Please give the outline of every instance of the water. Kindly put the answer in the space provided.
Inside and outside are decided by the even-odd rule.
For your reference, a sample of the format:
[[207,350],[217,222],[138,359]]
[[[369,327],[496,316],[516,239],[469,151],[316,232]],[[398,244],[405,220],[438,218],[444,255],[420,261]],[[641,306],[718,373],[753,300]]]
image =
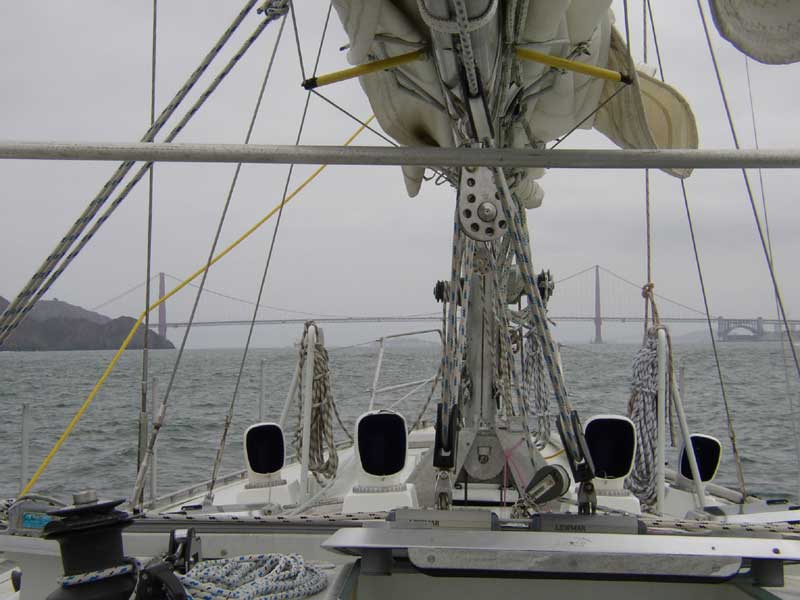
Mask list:
[[[13,497],[19,490],[21,404],[30,403],[33,423],[30,451],[31,475],[93,387],[114,353],[105,351],[83,352],[0,353],[0,401],[4,409],[0,432],[0,497]],[[780,343],[732,343],[721,345],[721,356],[749,492],[770,496],[797,496],[799,471],[792,420],[787,404]],[[101,496],[130,497],[135,476],[137,421],[141,372],[141,353],[127,352],[74,432],[37,483],[36,491],[62,497],[85,487],[95,487]],[[167,419],[158,447],[159,494],[208,479],[241,358],[240,350],[190,350],[185,353],[179,376],[172,392]],[[567,384],[574,403],[585,419],[597,413],[625,413],[629,392],[632,359],[637,348],[630,345],[572,345],[562,348]],[[296,359],[293,349],[252,350],[248,357],[223,465],[223,473],[243,468],[241,440],[244,428],[257,420],[261,360],[266,361],[266,416],[278,420]],[[735,486],[736,476],[713,358],[708,345],[676,346],[676,365],[685,364],[686,410],[691,430],[717,436],[725,446],[718,482]],[[377,353],[374,345],[331,351],[335,397],[346,426],[352,430],[354,420],[367,406]],[[388,345],[380,386],[432,377],[437,367],[438,349],[433,345]],[[159,396],[163,395],[176,353],[172,351],[151,352],[151,373],[159,380]],[[412,423],[428,394],[425,389],[398,407]],[[387,403],[399,398],[404,391],[385,397]],[[674,467],[676,450],[668,452]],[[789,376],[796,395],[796,377]]]

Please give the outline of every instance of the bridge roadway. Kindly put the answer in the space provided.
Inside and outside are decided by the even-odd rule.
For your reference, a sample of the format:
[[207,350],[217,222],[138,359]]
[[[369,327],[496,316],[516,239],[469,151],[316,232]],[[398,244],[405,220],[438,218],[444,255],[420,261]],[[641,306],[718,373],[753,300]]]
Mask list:
[[[412,322],[428,322],[441,321],[441,316],[419,316],[409,317],[387,316],[367,316],[365,317],[333,317],[305,318],[259,319],[255,321],[256,325],[302,324],[309,320],[313,320],[320,323],[343,324],[348,323],[389,323]],[[195,321],[192,327],[235,326],[250,325],[251,320],[221,320],[217,321]],[[702,317],[663,317],[662,321],[668,323],[706,323],[706,319]],[[551,321],[578,322],[593,322],[597,319],[592,316],[550,316]],[[607,316],[603,315],[601,321],[608,322],[633,323],[640,323],[644,320],[642,316],[635,317]],[[168,322],[165,327],[174,328],[184,328],[188,327],[188,322]],[[777,319],[762,319],[763,325],[776,325],[783,323]],[[789,325],[794,328],[800,325],[800,320],[788,320]],[[724,319],[728,321],[755,321],[758,319]],[[717,322],[718,317],[712,317],[712,322]]]

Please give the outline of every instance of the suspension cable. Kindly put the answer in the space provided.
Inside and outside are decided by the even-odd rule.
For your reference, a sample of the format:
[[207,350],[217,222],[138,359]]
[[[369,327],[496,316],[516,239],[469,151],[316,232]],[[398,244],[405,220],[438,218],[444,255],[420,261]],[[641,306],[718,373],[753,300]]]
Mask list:
[[[137,478],[133,496],[136,508],[141,508],[142,500],[142,494],[147,471],[150,465],[160,429],[163,423],[167,405],[180,365],[181,361],[208,275],[208,268],[203,273],[195,296],[187,327],[185,328],[179,349],[161,405],[158,417],[146,449]],[[260,108],[282,35],[286,11],[284,14],[259,92],[245,138],[245,144],[249,143]],[[222,211],[208,257],[209,266],[213,258],[238,180],[242,165],[240,162],[235,168],[224,206]],[[284,196],[281,206],[286,202]]]
[[582,270],[565,277],[554,282],[554,284],[559,284],[567,281],[584,274],[594,269],[596,267],[593,265]]
[[[209,294],[252,306],[257,306],[259,310],[266,309],[319,318],[351,318],[351,315],[331,314],[323,314],[306,311],[302,311],[260,303],[256,303],[252,301],[237,297],[214,290],[204,286],[204,292],[207,296]],[[165,276],[178,282],[182,281],[182,279],[166,273]],[[193,284],[188,285],[196,289],[200,286]],[[422,316],[435,316],[436,312],[432,314],[426,314]],[[419,316],[421,315],[406,315],[409,316]]]
[[[783,301],[775,273],[772,257],[758,212],[749,179],[746,169],[741,169],[742,174],[759,238],[768,268],[780,314],[785,330],[799,380],[800,380],[800,363],[794,343],[792,332],[787,319]],[[697,0],[697,5],[700,15],[709,51],[729,126],[735,147],[739,150],[740,146],[716,56],[713,46],[704,10],[700,1]]]
[[[145,280],[135,285],[96,306],[93,307],[89,310],[96,311],[136,291],[147,283]],[[150,278],[155,279],[155,275]]]
[[[657,298],[703,316],[706,316],[705,312],[659,294],[654,293],[653,296]],[[606,273],[635,288],[641,291],[642,287],[642,284],[637,284],[630,280],[621,276],[618,274],[602,266],[598,267]]]
[[[256,300],[256,307],[253,312],[233,392],[225,419],[222,433],[213,465],[211,478],[206,498],[209,502],[213,500],[213,493],[223,458],[227,437],[233,417],[236,401],[238,397],[241,381],[249,351],[258,311],[258,306],[262,298],[281,222],[283,207],[282,201],[270,242],[265,264]],[[332,1],[329,5],[314,65],[312,77],[316,75],[328,28],[333,7]],[[307,117],[312,92],[307,92],[301,119],[296,137],[295,146],[299,146]],[[288,191],[295,164],[290,164],[283,191],[284,200]],[[309,364],[308,368],[314,370],[314,366]],[[365,128],[369,126],[365,124]]]
[[[34,295],[88,224],[97,213],[135,163],[131,161],[125,161],[120,165],[64,236],[13,301],[0,316],[0,345],[21,322],[43,294]],[[141,139],[142,143],[152,141],[156,135],[182,102],[228,41],[258,0],[248,0],[243,8],[176,94]]]

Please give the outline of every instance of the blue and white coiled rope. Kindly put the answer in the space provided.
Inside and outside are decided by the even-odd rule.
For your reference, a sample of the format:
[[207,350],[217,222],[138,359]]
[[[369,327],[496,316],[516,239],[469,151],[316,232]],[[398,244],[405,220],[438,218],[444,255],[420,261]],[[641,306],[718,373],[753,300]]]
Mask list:
[[242,600],[288,600],[313,595],[327,587],[327,578],[320,568],[306,563],[300,555],[265,554],[255,554],[200,562],[185,575],[177,575],[191,600],[213,600],[224,598]]
[[[188,600],[215,600],[221,598],[241,600],[289,600],[317,594],[327,586],[327,577],[319,567],[306,564],[301,555],[265,554],[256,554],[200,562],[185,575],[176,574],[187,593]],[[131,573],[137,573],[142,567],[138,560],[131,563],[99,571],[95,571],[69,576],[62,576],[57,580],[63,588],[97,581]]]
[[93,571],[69,576],[65,575],[58,578],[58,584],[64,587],[69,587],[81,584],[93,582],[118,576],[138,572],[141,568],[141,562],[134,560],[133,562],[99,571]]

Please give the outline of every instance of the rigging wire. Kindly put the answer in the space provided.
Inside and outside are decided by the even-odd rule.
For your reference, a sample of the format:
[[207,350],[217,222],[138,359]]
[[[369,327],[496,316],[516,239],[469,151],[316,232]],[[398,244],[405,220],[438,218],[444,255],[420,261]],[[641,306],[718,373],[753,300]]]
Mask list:
[[630,40],[630,34],[629,13],[628,0],[623,0],[624,19],[626,40],[626,44],[629,54],[631,45]]
[[[129,331],[126,337],[91,391],[51,449],[42,461],[34,474],[18,496],[27,495],[74,429],[101,389],[116,366],[125,350],[131,342],[134,335],[143,322],[144,314],[141,314]],[[188,284],[221,260],[230,253],[259,229],[277,213],[279,206],[275,206],[264,216],[216,255],[213,259],[199,268],[191,274],[178,285],[151,306],[151,311],[155,309],[184,289]],[[328,165],[321,165],[287,196],[285,204],[294,199],[324,171]],[[349,146],[363,132],[364,128],[359,127],[343,142],[342,146]]]
[[376,135],[391,145],[395,147],[399,146],[396,142],[384,134],[372,127],[368,125],[362,120],[347,110],[337,103],[320,93],[315,89],[310,90],[310,91],[324,101],[332,106],[356,122],[364,126],[368,130]]
[[[799,380],[800,380],[800,360],[797,354],[791,329],[788,322],[773,263],[771,250],[768,246],[763,227],[758,212],[749,178],[746,169],[741,169],[742,174],[760,242],[764,253],[778,306],[781,319],[783,323]],[[715,74],[735,147],[739,150],[740,146],[733,119],[716,56],[711,39],[710,33],[704,10],[700,1],[697,0],[697,4]]]
[[[188,123],[232,70],[269,24],[276,17],[268,15],[256,28],[190,108],[165,139],[164,143],[171,143],[183,130]],[[92,238],[111,216],[116,209],[148,172],[151,162],[144,163],[106,210],[96,221],[89,230],[81,239],[77,246],[50,277],[42,289],[38,292],[34,302],[43,295],[66,269],[74,258],[80,253]]]
[[[797,417],[794,402],[794,395],[792,391],[789,376],[790,366],[787,354],[786,341],[781,331],[780,337],[781,345],[781,358],[784,369],[784,377],[785,393],[788,405],[797,460],[800,464],[800,433],[798,429]],[[753,96],[749,64],[749,58],[745,55],[744,60],[752,126],[755,149],[760,148]],[[759,183],[768,249],[771,260],[774,260],[770,226],[767,206],[763,173],[763,169],[758,169]],[[780,308],[775,298],[777,318],[780,319]],[[797,495],[800,497],[800,490]],[[797,484],[800,485],[800,479]]]
[[[742,501],[743,503],[747,496],[743,468],[741,459],[736,441],[736,437],[732,414],[722,370],[718,349],[712,326],[710,308],[698,250],[685,182],[682,178],[680,183],[693,251],[704,305],[706,321],[713,352],[726,418],[727,429],[734,457]],[[665,81],[663,66],[659,47],[655,31],[655,22],[653,18],[652,8],[648,1],[648,8],[653,34],[654,44],[659,66],[661,80]]]
[[303,81],[307,80],[304,63],[298,27],[297,19],[295,11],[294,1],[290,0],[289,5],[291,13],[294,34],[302,80]]
[[[134,506],[141,508],[145,477],[151,462],[154,449],[163,420],[167,405],[176,377],[202,294],[218,243],[221,233],[238,180],[242,164],[238,163],[235,169],[225,202],[208,256],[207,265],[203,272],[190,315],[189,323],[184,332],[182,339],[161,405],[158,416],[148,443],[136,480],[133,497]],[[264,94],[281,38],[286,19],[284,14],[259,92],[245,138],[245,144],[249,143],[262,102]],[[262,23],[269,23],[274,17],[266,16]]]
[[[153,211],[154,174],[154,163],[150,163],[149,172],[146,245],[146,265],[145,316],[143,336],[141,393],[141,399],[138,430],[137,459],[137,471],[142,462],[147,432],[147,398],[149,359],[148,351],[150,323],[150,313],[152,249]],[[157,28],[157,0],[153,0],[152,9],[151,64],[150,127],[154,125],[155,115]]]
[[594,116],[615,97],[628,86],[625,84],[620,84],[613,94],[612,94],[599,105],[565,134],[556,140],[554,144],[549,149],[554,149],[585,123]]
[[715,364],[718,374],[728,428],[728,433],[736,463],[738,481],[740,488],[743,503],[747,497],[743,469],[736,441],[736,436],[733,424],[733,418],[729,404],[726,388],[722,374],[720,359],[711,321],[706,289],[697,246],[693,223],[689,206],[685,182],[682,178],[680,182],[684,203],[697,270],[698,276],[707,317],[707,323],[714,356]]
[[[394,147],[399,147],[399,144],[386,135],[374,128],[368,125],[363,121],[337,103],[320,93],[315,89],[311,89],[312,92],[321,99],[370,131]],[[435,176],[444,178],[453,185],[454,181],[452,175],[432,167],[427,167],[433,174],[429,179]]]
[[[760,149],[758,133],[755,114],[751,80],[750,74],[749,61],[748,56],[744,56],[747,86],[754,140],[755,149]],[[771,233],[766,202],[765,188],[763,174],[763,170],[759,168],[758,170],[760,191],[762,203],[762,211],[764,215],[765,228],[767,241],[770,256],[772,259],[772,246]]]
[[[646,285],[652,288],[653,284],[653,244],[652,240],[653,232],[651,210],[650,177],[650,170],[645,168],[645,221],[646,229],[645,234],[646,240]],[[648,57],[648,38],[647,34],[648,26],[648,11],[647,13],[648,0],[643,0],[642,8],[643,26],[643,61],[646,65]],[[644,317],[643,326],[644,330],[643,335],[646,341],[648,328],[648,316],[651,302],[649,296],[643,294],[644,298]],[[654,325],[656,324],[654,307],[653,313]]]
[[[291,164],[288,170],[283,192],[283,198],[271,239],[256,301],[256,307],[253,312],[235,384],[233,393],[225,419],[223,429],[212,470],[212,474],[206,498],[210,503],[213,498],[213,493],[224,453],[227,437],[233,417],[236,401],[238,397],[241,381],[249,351],[258,311],[257,307],[262,298],[282,218],[283,209],[288,192],[295,165]],[[330,20],[333,5],[330,1],[314,65],[312,77],[316,76]],[[307,117],[311,96],[310,90],[306,95],[303,111],[295,141],[295,146],[299,146]],[[293,7],[292,18],[295,31],[297,31],[297,23]],[[316,370],[313,365],[308,365],[312,372]],[[302,66],[302,56],[298,57]]]
[[[135,161],[125,161],[119,166],[53,250],[13,301],[0,316],[0,346],[22,321],[55,280],[52,276],[43,284],[83,231],[133,166]],[[156,135],[182,102],[246,17],[258,0],[248,0],[229,26],[169,103],[162,111],[154,123],[141,138],[142,143],[152,141]],[[59,271],[55,278],[67,267],[63,266]]]
[[653,42],[656,52],[657,63],[659,68],[660,78],[664,81],[663,67],[660,53],[656,29],[653,17],[652,6],[650,0],[646,0],[646,5],[648,13],[650,18],[651,28],[653,38]]

